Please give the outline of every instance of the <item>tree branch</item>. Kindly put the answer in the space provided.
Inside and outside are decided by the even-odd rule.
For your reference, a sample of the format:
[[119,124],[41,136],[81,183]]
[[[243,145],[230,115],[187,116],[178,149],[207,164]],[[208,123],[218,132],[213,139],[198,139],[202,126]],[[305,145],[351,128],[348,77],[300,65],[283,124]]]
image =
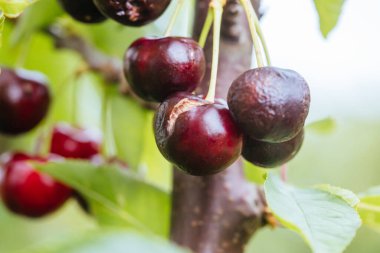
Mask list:
[[[246,244],[255,231],[265,223],[266,204],[261,189],[249,182],[244,178],[241,158],[225,171],[217,175],[205,177],[195,177],[184,174],[178,170],[174,170],[171,235],[171,239],[178,244],[191,249],[196,253],[242,253]],[[225,99],[230,85],[235,78],[250,67],[252,48],[249,31],[243,10],[236,0],[229,0],[225,8],[225,13],[223,17],[220,57],[217,87],[217,97]],[[197,6],[194,33],[195,38],[199,37],[210,0],[197,0]],[[208,62],[208,71],[199,91],[204,95],[207,91],[210,74],[210,64],[212,44],[212,38],[209,36],[205,49],[206,58]]]

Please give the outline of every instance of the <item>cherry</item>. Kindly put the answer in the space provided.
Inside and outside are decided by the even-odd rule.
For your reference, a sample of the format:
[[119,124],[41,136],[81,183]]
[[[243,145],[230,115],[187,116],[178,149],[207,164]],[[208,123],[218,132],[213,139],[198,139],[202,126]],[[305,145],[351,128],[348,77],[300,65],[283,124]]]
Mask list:
[[68,0],[58,0],[58,1],[64,10],[73,18],[78,21],[85,23],[98,23],[102,22],[106,20],[106,18],[97,8],[93,2],[93,0],[74,0],[76,1]]
[[99,154],[100,150],[101,140],[100,134],[92,130],[86,129],[77,128],[64,123],[60,123],[55,126],[53,132],[51,143],[51,148],[50,152],[67,158],[82,159],[90,159]]
[[235,119],[246,135],[257,140],[274,143],[287,141],[295,137],[302,129],[309,110],[310,102],[310,93],[309,88],[305,80],[295,71],[271,67],[264,67],[250,70],[244,73],[233,82],[228,94],[228,105]]
[[269,143],[256,140],[244,135],[243,147],[242,156],[248,161],[260,167],[268,168],[272,168],[277,167],[285,163],[294,158],[300,149],[302,145],[304,138],[304,130],[297,134],[294,138],[285,142],[279,143]]
[[141,26],[149,23],[155,20],[165,11],[169,4],[170,4],[171,0],[94,0],[95,4],[104,15],[122,24],[129,26]]
[[183,93],[179,93],[172,96],[160,105],[154,119],[154,130],[156,143],[160,151],[165,158],[184,171],[192,175],[203,176],[214,174],[219,172],[231,165],[239,156],[241,152],[242,142],[242,135],[236,125],[229,111],[225,105],[217,103],[211,103],[195,96]]
[[46,115],[50,104],[50,96],[45,77],[39,73],[22,70],[13,70],[6,68],[1,68],[0,81],[0,132],[6,134],[14,135],[26,132],[34,128]]
[[165,38],[141,38],[135,41],[128,49],[125,55],[124,66],[124,72],[130,86],[135,93],[143,99],[150,101],[161,102],[174,92],[186,91],[190,92],[194,90],[202,79],[205,73],[205,57],[202,48],[193,40],[189,38],[177,37],[167,37]]
[[48,214],[59,208],[71,195],[71,189],[55,180],[49,176],[35,170],[32,162],[40,162],[44,163],[48,160],[40,157],[31,157],[26,154],[27,159],[10,160],[5,166],[5,173],[2,185],[2,195],[5,206],[14,213],[30,217],[40,217]]

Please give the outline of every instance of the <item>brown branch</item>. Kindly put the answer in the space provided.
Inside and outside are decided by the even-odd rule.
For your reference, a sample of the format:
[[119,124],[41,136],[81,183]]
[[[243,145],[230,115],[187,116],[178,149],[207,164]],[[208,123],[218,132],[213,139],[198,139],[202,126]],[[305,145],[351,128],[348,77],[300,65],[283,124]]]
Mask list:
[[[241,159],[225,171],[214,176],[204,177],[195,177],[184,174],[178,170],[174,170],[171,235],[171,239],[178,244],[191,249],[196,253],[242,253],[247,242],[257,229],[264,225],[266,213],[266,204],[261,189],[247,181],[244,177]],[[241,6],[234,0],[228,0],[223,19],[219,69],[218,74],[217,97],[225,99],[230,85],[236,77],[249,68],[252,44],[250,38],[244,13]],[[198,37],[201,30],[209,2],[209,0],[197,0],[197,6],[194,33],[194,38]],[[210,72],[211,46],[211,38],[208,38],[205,51],[208,62],[208,73],[199,91],[203,95],[207,90]]]

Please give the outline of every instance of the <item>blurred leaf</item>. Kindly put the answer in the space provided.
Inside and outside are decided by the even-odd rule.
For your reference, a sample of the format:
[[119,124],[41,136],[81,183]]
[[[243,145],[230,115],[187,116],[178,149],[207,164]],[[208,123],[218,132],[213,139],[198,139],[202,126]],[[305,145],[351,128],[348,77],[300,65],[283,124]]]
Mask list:
[[329,117],[328,118],[322,119],[311,123],[306,126],[306,129],[317,133],[320,134],[330,134],[335,131],[336,127],[336,123],[334,119]]
[[[284,226],[298,233],[310,246],[314,253],[341,253],[347,247],[354,237],[361,224],[360,217],[350,205],[339,196],[328,192],[316,189],[298,189],[281,181],[277,175],[270,173],[264,187],[268,204],[274,214]],[[339,195],[342,192],[338,191]]]
[[5,19],[4,13],[0,10],[0,49],[2,46],[2,41],[3,37],[2,39],[3,35],[2,37],[4,27],[4,23]]
[[111,100],[112,119],[112,123],[115,140],[116,148],[119,157],[127,161],[132,168],[137,168],[143,151],[143,145],[145,134],[145,127],[148,121],[148,111],[140,106],[136,101],[131,98],[121,96],[116,89],[111,91],[109,95]]
[[161,154],[156,144],[153,129],[153,119],[154,113],[149,111],[145,126],[144,130],[143,128],[144,136],[143,148],[142,152],[138,167],[139,171],[151,182],[166,190],[171,190],[172,172],[173,167]]
[[358,207],[358,210],[364,224],[380,232],[380,186],[372,188],[366,192],[359,195],[361,201]]
[[133,227],[143,232],[152,233],[163,236],[168,236],[170,205],[170,198],[169,194],[145,182],[140,178],[130,172],[114,166],[96,166],[87,162],[79,161],[66,161],[61,163],[52,163],[44,165],[37,165],[41,170],[48,173],[59,180],[71,186],[81,193],[89,202],[93,213],[100,223],[107,225],[125,227]]
[[63,11],[58,4],[58,1],[54,0],[40,0],[36,4],[25,10],[25,11],[18,21],[17,24],[13,30],[11,40],[12,44],[20,44],[24,43],[24,40],[31,35],[36,31],[49,25],[63,13]]
[[322,185],[318,185],[314,188],[324,191],[325,191],[331,194],[339,197],[343,200],[347,202],[351,207],[356,208],[357,206],[360,202],[360,200],[352,191],[338,187],[326,184]]
[[15,18],[21,14],[24,10],[27,7],[37,1],[38,0],[0,0],[0,10],[2,10],[3,11],[5,16],[11,18]]
[[66,239],[65,242],[39,248],[35,249],[29,249],[22,252],[35,253],[103,253],[107,252],[111,253],[124,253],[128,252],[133,253],[149,253],[153,252],[158,253],[182,253],[189,252],[185,250],[173,245],[166,241],[153,237],[149,237],[126,231],[104,231],[102,232],[98,231],[82,235],[81,237]]
[[326,38],[331,31],[333,30],[337,23],[339,19],[342,9],[343,5],[345,2],[345,0],[314,0],[315,5],[319,16],[320,26],[320,30],[323,36]]
[[267,170],[264,169],[256,166],[249,162],[244,160],[244,172],[247,179],[252,182],[261,185],[263,185],[265,182],[267,174]]

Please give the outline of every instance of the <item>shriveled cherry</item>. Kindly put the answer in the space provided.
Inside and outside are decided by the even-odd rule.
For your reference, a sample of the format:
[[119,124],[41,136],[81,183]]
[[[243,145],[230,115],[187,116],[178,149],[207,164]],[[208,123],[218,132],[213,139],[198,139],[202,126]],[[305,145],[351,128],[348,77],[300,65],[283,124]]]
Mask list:
[[235,119],[245,134],[257,140],[275,143],[287,141],[295,137],[302,129],[309,110],[310,102],[310,93],[309,88],[305,80],[295,71],[271,67],[264,67],[250,70],[244,73],[233,82],[228,94],[228,105]]
[[50,102],[50,95],[46,79],[41,73],[22,70],[14,70],[2,67],[0,75],[0,132],[4,134],[14,135],[26,132],[37,126],[47,113]]
[[95,4],[104,15],[122,24],[129,26],[141,26],[149,23],[157,19],[165,11],[169,4],[170,4],[171,0],[94,0]]
[[40,217],[48,214],[54,211],[64,204],[64,203],[71,195],[71,189],[55,180],[48,175],[42,173],[36,170],[31,162],[46,162],[46,159],[38,157],[33,157],[23,160],[9,161],[5,167],[5,173],[2,185],[2,196],[4,204],[8,209],[17,214],[29,217]]
[[192,175],[201,176],[211,175],[219,172],[231,165],[239,156],[241,152],[242,142],[242,135],[236,125],[229,111],[225,105],[216,103],[211,103],[192,95],[182,93],[174,95],[160,105],[154,119],[154,131],[157,146],[164,157],[176,166],[187,173]]
[[76,1],[68,0],[58,0],[58,1],[64,10],[73,18],[78,21],[85,23],[99,23],[106,20],[106,17],[98,10],[93,1],[94,0],[74,0]]
[[248,136],[244,136],[242,154],[245,159],[250,162],[260,167],[268,168],[272,168],[277,167],[293,159],[300,149],[302,145],[304,137],[304,131],[299,132],[293,139],[280,143],[272,143],[264,142],[253,139]]
[[101,142],[101,137],[99,133],[91,129],[84,129],[76,127],[71,126],[65,123],[59,123],[54,127],[51,142],[51,147],[50,152],[67,158],[82,159],[90,159],[95,156],[99,154],[100,150]]
[[135,93],[144,100],[150,101],[161,102],[173,93],[184,91],[190,92],[195,89],[202,79],[205,73],[205,57],[202,48],[193,40],[189,38],[177,37],[167,37],[165,38],[141,38],[137,40],[130,46],[126,52],[124,60],[124,72],[130,86]]

